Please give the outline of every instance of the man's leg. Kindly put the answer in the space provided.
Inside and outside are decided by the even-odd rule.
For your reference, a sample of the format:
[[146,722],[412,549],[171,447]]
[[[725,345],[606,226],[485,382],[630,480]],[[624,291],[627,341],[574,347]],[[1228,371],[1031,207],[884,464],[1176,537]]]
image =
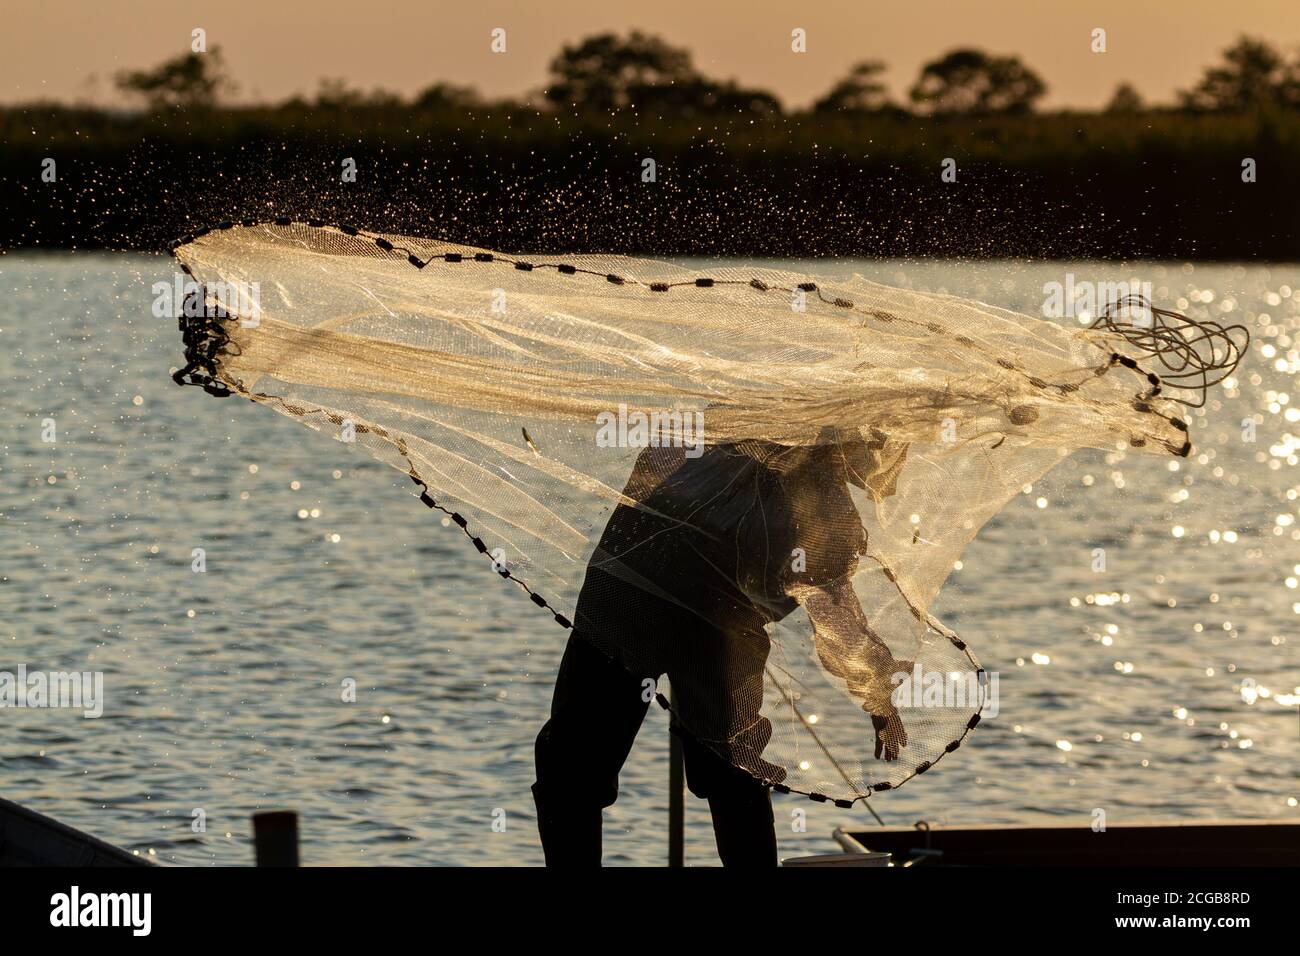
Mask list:
[[548,866],[600,866],[602,809],[613,804],[617,796],[619,772],[625,762],[648,707],[641,682],[575,632],[569,639],[556,681],[550,717],[536,740],[537,781],[533,788],[538,814],[539,832]]
[[[718,849],[724,866],[768,867],[777,865],[777,849],[770,793],[766,786],[736,763],[748,767],[775,782],[784,778],[785,770],[761,758],[771,736],[771,723],[760,714],[763,703],[763,674],[771,643],[757,618],[748,622],[737,622],[729,630],[694,634],[690,643],[681,645],[668,674],[673,690],[673,707],[683,748],[688,786],[695,795],[709,801]],[[690,727],[703,740],[726,741],[726,757],[683,730]]]
[[774,820],[770,791],[750,774],[730,764],[711,749],[674,728],[682,742],[688,783],[691,792],[709,802],[719,855],[725,867],[774,867],[778,862]]

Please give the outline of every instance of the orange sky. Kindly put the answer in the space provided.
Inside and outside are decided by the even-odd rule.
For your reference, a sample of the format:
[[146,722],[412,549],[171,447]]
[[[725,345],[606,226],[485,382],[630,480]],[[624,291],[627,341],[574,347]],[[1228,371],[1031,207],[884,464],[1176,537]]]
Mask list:
[[[789,106],[807,105],[860,58],[882,58],[891,66],[886,78],[901,95],[925,61],[960,44],[1018,54],[1044,77],[1050,89],[1044,107],[1103,105],[1119,81],[1131,81],[1152,101],[1172,101],[1174,91],[1190,85],[1226,45],[1242,32],[1265,37],[1286,50],[1300,49],[1300,0],[905,0],[889,3],[854,0],[739,0],[710,3],[705,0],[509,0],[368,0],[226,0],[217,4],[176,0],[5,0],[0,48],[0,102],[44,98],[112,101],[111,77],[117,70],[142,68],[188,50],[191,29],[206,28],[210,44],[220,44],[244,99],[278,99],[315,90],[321,77],[338,77],[362,89],[381,87],[408,95],[438,80],[474,86],[490,95],[518,95],[542,85],[548,61],[563,43],[600,30],[641,28],[692,50],[703,72],[772,90]],[[496,26],[507,29],[507,53],[489,52],[489,31]],[[1096,26],[1108,30],[1108,53],[1092,54],[1089,35]],[[790,32],[797,26],[808,31],[808,53],[790,52]]]

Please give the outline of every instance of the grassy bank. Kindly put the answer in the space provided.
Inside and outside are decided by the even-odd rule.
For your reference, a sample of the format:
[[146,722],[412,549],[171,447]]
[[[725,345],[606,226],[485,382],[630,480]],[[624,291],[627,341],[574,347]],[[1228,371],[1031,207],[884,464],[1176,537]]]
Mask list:
[[[1295,181],[1300,159],[1300,113],[1270,110],[1238,115],[1157,112],[930,119],[889,115],[674,119],[634,114],[575,116],[518,108],[424,111],[397,104],[350,109],[302,106],[126,114],[37,106],[0,110],[0,244],[6,246],[154,248],[196,226],[227,218],[316,217],[380,229],[432,234],[504,249],[595,250],[675,254],[1089,257],[1300,260],[1300,208]],[[1256,160],[1258,182],[1242,182],[1244,159]],[[957,182],[941,181],[941,165],[956,161]],[[356,162],[356,182],[341,178],[345,157]],[[644,160],[655,160],[656,182],[643,182]],[[41,180],[44,160],[54,159],[55,182]]]

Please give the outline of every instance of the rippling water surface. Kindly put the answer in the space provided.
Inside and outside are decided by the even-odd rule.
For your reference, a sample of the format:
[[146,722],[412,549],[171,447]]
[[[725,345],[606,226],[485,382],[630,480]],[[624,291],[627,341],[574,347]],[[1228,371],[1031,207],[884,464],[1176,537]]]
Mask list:
[[[180,864],[247,864],[249,812],[283,806],[301,811],[306,862],[331,864],[535,864],[541,861],[531,806],[532,741],[544,718],[564,636],[418,504],[405,477],[268,410],[174,386],[168,376],[180,358],[175,322],[150,315],[151,284],[173,277],[163,257],[23,254],[0,257],[0,669],[104,671],[105,715],[91,720],[71,710],[0,710],[0,793],[140,853]],[[1091,451],[1074,457],[1014,502],[971,546],[936,609],[1000,676],[1000,711],[936,771],[872,802],[887,823],[1085,823],[1102,807],[1111,823],[1146,818],[1297,818],[1300,617],[1297,455],[1300,451],[1300,267],[820,263],[815,268],[966,295],[1036,313],[1046,282],[1138,278],[1152,282],[1159,304],[1250,326],[1255,342],[1234,383],[1192,416],[1196,452],[1189,461]],[[665,858],[667,739],[665,714],[653,708],[622,778],[622,798],[606,815],[606,863],[658,864]],[[831,850],[834,826],[874,826],[868,813],[777,797],[782,855]],[[689,801],[687,860],[716,862],[706,807]],[[191,572],[193,548],[206,549],[207,574]],[[343,679],[357,681],[357,702],[340,702]],[[1093,571],[1094,548],[1106,549],[1106,571]],[[807,832],[794,832],[795,810],[807,812]],[[1244,440],[1243,419],[1257,421],[1254,442]],[[194,810],[204,811],[206,832],[192,831]],[[57,441],[42,441],[46,419],[54,420]]]

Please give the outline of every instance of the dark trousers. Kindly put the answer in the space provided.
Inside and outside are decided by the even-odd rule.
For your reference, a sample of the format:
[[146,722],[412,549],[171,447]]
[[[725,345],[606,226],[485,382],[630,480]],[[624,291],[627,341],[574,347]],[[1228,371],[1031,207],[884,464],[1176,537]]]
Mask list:
[[[654,693],[653,683],[647,685],[575,633],[568,642],[556,681],[550,717],[536,740],[537,781],[533,789],[537,804],[539,828],[547,865],[600,865],[601,855],[601,810],[616,802],[619,776]],[[689,790],[709,802],[720,856],[727,866],[774,866],[778,862],[770,794],[764,785],[685,733],[680,733]]]

